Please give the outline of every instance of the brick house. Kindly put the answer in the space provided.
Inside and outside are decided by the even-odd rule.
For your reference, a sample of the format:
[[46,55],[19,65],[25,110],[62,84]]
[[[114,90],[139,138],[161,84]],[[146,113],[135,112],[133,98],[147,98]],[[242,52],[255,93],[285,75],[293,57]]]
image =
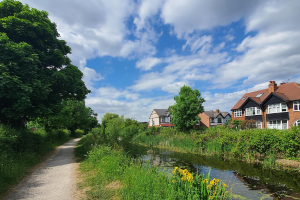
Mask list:
[[207,127],[211,127],[219,125],[223,125],[231,118],[231,114],[227,112],[220,112],[219,108],[218,110],[217,108],[216,111],[211,110],[209,111],[205,111],[202,113],[201,113],[197,115],[201,118],[200,122],[200,126]]
[[158,127],[160,126],[165,127],[173,127],[175,126],[171,123],[172,121],[172,116],[169,112],[168,109],[153,109],[153,110],[149,118],[148,128],[149,127],[153,126]]
[[300,84],[294,82],[288,83],[281,83],[278,87],[275,81],[270,81],[269,87],[265,89],[244,94],[240,100],[233,106],[232,111],[232,120],[248,120],[252,119],[255,120],[257,128],[265,128],[288,129],[295,125],[300,125]]

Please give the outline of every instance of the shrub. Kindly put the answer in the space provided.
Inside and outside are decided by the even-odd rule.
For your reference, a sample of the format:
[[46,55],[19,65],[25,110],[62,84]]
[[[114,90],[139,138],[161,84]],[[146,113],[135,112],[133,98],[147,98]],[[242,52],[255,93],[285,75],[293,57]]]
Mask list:
[[73,137],[78,138],[82,137],[84,133],[84,131],[79,129],[76,129],[75,131],[75,135],[74,133]]

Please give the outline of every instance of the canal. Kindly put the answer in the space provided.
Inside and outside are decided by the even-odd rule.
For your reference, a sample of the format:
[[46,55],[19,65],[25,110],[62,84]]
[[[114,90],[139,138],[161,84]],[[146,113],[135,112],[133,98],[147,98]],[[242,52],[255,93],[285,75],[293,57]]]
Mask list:
[[189,153],[181,153],[159,148],[152,148],[140,145],[132,144],[125,147],[125,151],[135,158],[139,159],[145,162],[148,162],[152,165],[157,167],[166,173],[171,175],[171,173],[176,166],[185,169],[187,169],[192,172],[197,172],[204,174],[210,173],[210,177],[211,179],[215,178],[224,181],[232,191],[233,195],[233,199],[280,199],[284,200],[291,199],[300,199],[300,173],[291,171],[289,172],[285,171],[264,169],[260,164],[251,164],[235,160],[223,160],[222,158],[214,156],[205,156]]

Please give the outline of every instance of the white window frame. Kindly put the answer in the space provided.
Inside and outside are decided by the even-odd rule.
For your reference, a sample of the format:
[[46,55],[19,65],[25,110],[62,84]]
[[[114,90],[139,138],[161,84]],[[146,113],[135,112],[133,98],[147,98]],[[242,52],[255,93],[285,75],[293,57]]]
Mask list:
[[248,107],[250,108],[246,108],[245,111],[245,116],[262,115],[262,113],[261,108],[257,107]]
[[[300,101],[294,101],[293,104],[293,110],[296,111],[300,111]],[[295,109],[295,106],[297,106],[297,109]]]
[[255,125],[256,123],[256,128],[262,129],[262,122],[260,121],[256,121]]
[[297,120],[294,124],[294,126],[296,126],[300,125],[300,120]]
[[[288,120],[271,120],[269,121],[268,121],[267,125],[268,129],[278,129],[282,130],[284,129],[288,129]],[[283,123],[283,121],[286,121],[286,123]]]
[[[279,103],[275,104],[272,104],[268,105],[267,110],[267,112],[268,114],[275,113],[288,112],[288,108],[286,103]],[[285,111],[282,110],[285,109]]]
[[210,118],[210,123],[215,123],[215,118],[210,117],[212,118]]
[[242,117],[242,109],[236,109],[238,110],[234,110],[234,117]]

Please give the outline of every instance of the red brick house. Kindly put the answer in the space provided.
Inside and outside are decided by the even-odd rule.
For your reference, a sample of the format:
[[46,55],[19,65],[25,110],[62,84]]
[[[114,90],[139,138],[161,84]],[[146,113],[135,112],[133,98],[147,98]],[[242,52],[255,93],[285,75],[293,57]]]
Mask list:
[[248,120],[252,119],[256,121],[257,128],[265,128],[288,129],[295,125],[300,125],[300,84],[294,82],[288,83],[282,83],[278,86],[275,81],[270,81],[269,87],[265,89],[244,94],[240,100],[233,106],[232,111],[232,120]]
[[217,108],[216,111],[211,110],[209,111],[205,111],[202,113],[201,113],[197,115],[201,118],[200,122],[200,126],[205,127],[211,127],[219,125],[223,125],[231,118],[231,114],[227,112],[220,112],[219,108],[218,110]]

